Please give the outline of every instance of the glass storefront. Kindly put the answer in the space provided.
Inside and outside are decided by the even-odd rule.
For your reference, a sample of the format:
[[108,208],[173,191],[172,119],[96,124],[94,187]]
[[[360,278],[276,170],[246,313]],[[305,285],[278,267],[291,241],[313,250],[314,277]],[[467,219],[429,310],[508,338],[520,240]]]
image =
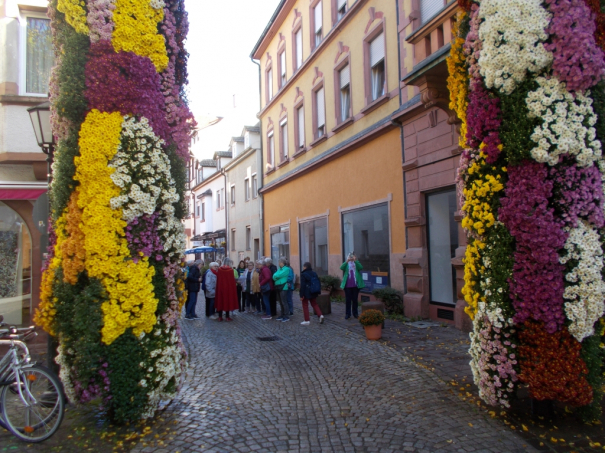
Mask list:
[[362,277],[366,286],[363,292],[369,292],[389,285],[390,260],[389,219],[388,206],[383,204],[342,214],[343,236],[343,262],[352,251],[363,266]]
[[286,225],[278,227],[273,227],[270,229],[271,241],[271,257],[276,266],[280,258],[284,257],[290,259],[290,229],[289,225]]
[[0,312],[4,317],[6,322],[10,324],[21,324],[30,320],[31,306],[32,247],[31,237],[25,223],[17,213],[5,204],[0,201]]
[[454,189],[450,191],[427,195],[428,227],[429,256],[430,278],[431,302],[456,304],[456,273],[451,261],[458,246],[458,225],[454,217],[456,210],[456,193]]
[[299,227],[300,229],[300,270],[305,262],[310,262],[314,270],[320,275],[328,275],[328,241],[327,218],[323,218],[312,221],[301,223]]

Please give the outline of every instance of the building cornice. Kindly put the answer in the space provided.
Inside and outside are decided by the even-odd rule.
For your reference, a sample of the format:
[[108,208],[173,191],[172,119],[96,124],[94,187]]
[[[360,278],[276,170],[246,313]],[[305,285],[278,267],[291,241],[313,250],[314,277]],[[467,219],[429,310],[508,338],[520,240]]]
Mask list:
[[32,106],[44,103],[49,101],[48,97],[29,96],[15,95],[3,94],[5,95],[0,95],[0,104],[7,105],[30,105]]

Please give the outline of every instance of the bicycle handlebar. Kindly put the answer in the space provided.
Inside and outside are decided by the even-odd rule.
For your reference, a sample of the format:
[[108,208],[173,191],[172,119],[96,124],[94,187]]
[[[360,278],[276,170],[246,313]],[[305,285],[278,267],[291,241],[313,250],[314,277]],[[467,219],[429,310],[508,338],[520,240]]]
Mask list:
[[37,333],[35,331],[35,326],[32,326],[24,328],[19,328],[12,326],[7,329],[0,329],[0,339],[5,339],[18,340],[20,341],[32,338],[33,336],[37,336]]

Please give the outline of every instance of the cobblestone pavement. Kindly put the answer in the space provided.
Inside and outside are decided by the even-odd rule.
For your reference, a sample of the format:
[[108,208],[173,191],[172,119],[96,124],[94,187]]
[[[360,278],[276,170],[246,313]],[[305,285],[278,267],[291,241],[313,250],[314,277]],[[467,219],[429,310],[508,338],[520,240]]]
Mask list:
[[[445,384],[434,374],[416,364],[406,355],[378,342],[370,342],[328,320],[323,326],[313,320],[310,326],[300,326],[301,312],[297,311],[291,322],[263,321],[256,315],[240,314],[230,323],[210,320],[186,321],[183,327],[191,357],[187,380],[179,396],[162,414],[162,419],[169,430],[147,443],[140,443],[131,451],[145,453],[204,451],[211,452],[436,452],[447,451],[518,452],[535,450],[499,422],[491,419],[449,393]],[[259,337],[277,336],[279,341],[259,341]]]

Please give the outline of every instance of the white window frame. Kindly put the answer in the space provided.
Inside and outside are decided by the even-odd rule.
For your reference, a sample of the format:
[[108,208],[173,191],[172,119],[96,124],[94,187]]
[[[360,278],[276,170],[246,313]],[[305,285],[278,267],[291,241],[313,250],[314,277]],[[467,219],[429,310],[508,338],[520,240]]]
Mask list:
[[282,155],[283,161],[287,160],[289,155],[288,144],[288,122],[286,117],[280,123],[280,139],[281,145],[280,150],[282,151]]
[[244,135],[244,146],[246,150],[250,148],[250,136],[249,132],[246,132]]
[[298,149],[302,149],[305,148],[305,124],[304,109],[304,105],[302,105],[296,109],[298,134]]
[[337,0],[337,5],[336,3],[337,11],[337,20],[339,20],[343,18],[346,13],[348,9],[347,2],[347,0]]
[[[315,134],[316,138],[320,138],[324,136],[327,132],[326,128],[325,99],[325,88],[323,85],[321,88],[317,89],[314,93],[316,100],[315,99],[316,117],[317,121]],[[323,120],[324,121],[320,122],[320,110],[323,114]],[[322,102],[320,104],[320,91],[321,93]]]
[[235,186],[233,183],[230,187],[230,202],[231,206],[234,206],[235,204]]
[[284,47],[284,50],[279,54],[280,68],[280,88],[282,88],[287,82],[286,58],[286,52]]
[[[351,81],[350,64],[348,63],[338,71],[339,81],[339,98],[340,120],[341,122],[347,120],[351,115]],[[346,76],[348,73],[348,78],[343,76]],[[347,104],[345,108],[345,100]],[[346,99],[344,98],[346,93]]]
[[[320,45],[323,40],[323,0],[320,0],[313,9],[314,19],[314,31],[313,29],[315,48],[316,48]],[[318,26],[318,15],[320,20]]]
[[[386,95],[386,55],[385,38],[384,29],[370,41],[368,43],[369,47],[370,63],[369,73],[370,81],[370,102],[374,101],[382,96]],[[375,76],[374,75],[375,68],[376,68],[382,63],[382,77],[383,81],[380,93],[375,92],[373,80]],[[374,61],[372,50],[372,45],[379,40],[381,40],[382,46],[382,57]]]
[[257,175],[256,173],[251,175],[252,181],[252,198],[257,198],[258,196],[258,180]]
[[272,78],[273,74],[273,68],[271,68],[266,72],[267,76],[267,90],[269,102],[273,97],[273,82]]
[[246,227],[246,233],[245,242],[246,240],[245,247],[246,251],[252,250],[251,249],[251,245],[252,241],[251,234],[251,226],[249,225],[247,226]]
[[274,132],[273,130],[268,133],[268,145],[270,153],[269,154],[270,160],[269,164],[273,169],[275,166],[275,147]]
[[26,91],[27,85],[26,75],[27,77],[26,58],[27,52],[26,48],[27,40],[27,17],[33,18],[49,20],[48,16],[44,13],[20,9],[19,16],[19,44],[20,48],[19,53],[19,94],[25,96],[39,97],[44,98],[48,97],[48,93],[30,93]]
[[245,188],[245,200],[246,202],[250,200],[250,180],[249,178],[245,178],[244,182]]
[[201,205],[201,213],[200,220],[201,222],[205,222],[205,202],[202,202]]
[[296,71],[302,66],[303,62],[303,38],[302,25],[296,32],[294,37],[295,41],[296,55],[295,54],[296,67]]

